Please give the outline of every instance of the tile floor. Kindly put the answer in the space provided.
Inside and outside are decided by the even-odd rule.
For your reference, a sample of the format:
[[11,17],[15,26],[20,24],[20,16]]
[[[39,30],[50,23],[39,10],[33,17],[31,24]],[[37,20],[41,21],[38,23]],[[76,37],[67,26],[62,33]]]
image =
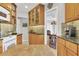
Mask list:
[[8,49],[9,50],[0,55],[5,56],[56,56],[57,54],[57,53],[56,49],[50,48],[49,46],[41,45],[32,45],[26,46],[22,45],[19,45],[12,47]]

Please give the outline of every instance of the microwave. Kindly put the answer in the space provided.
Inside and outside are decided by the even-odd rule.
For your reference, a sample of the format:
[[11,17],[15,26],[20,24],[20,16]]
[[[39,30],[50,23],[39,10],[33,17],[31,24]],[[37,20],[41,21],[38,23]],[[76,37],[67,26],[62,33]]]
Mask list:
[[65,29],[66,34],[65,35],[69,37],[76,37],[76,27],[75,27],[71,25],[67,25],[66,27],[66,31]]

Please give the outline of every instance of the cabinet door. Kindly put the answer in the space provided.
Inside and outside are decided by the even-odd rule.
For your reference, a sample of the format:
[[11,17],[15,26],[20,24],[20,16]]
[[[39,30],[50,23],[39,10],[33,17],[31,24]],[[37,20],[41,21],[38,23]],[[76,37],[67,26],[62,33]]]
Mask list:
[[11,11],[11,3],[0,3],[0,5],[10,11]]
[[0,41],[0,54],[3,52],[2,47],[2,41]]
[[17,38],[17,44],[22,44],[22,35],[18,35]]
[[66,48],[70,49],[72,51],[77,54],[77,44],[71,43],[73,42],[66,41]]
[[79,55],[79,44],[78,46],[78,57]]
[[29,36],[29,44],[44,44],[44,36],[43,35],[33,34],[30,33]]
[[75,12],[74,9],[75,11],[74,5],[75,7],[74,3],[66,3],[65,6],[65,22],[68,22],[73,20],[75,15],[74,12]]
[[57,41],[57,54],[60,56],[66,56],[66,49],[65,44],[65,40],[64,40],[60,38],[58,38]]
[[61,46],[61,56],[66,56],[66,47],[62,45]]
[[58,44],[58,49],[57,47],[58,51],[57,52],[59,56],[66,56],[66,47],[61,44]]
[[44,25],[44,7],[45,6],[41,5],[39,7],[39,25]]
[[29,33],[29,44],[36,44],[36,35]]
[[0,54],[3,52],[2,47],[0,47]]
[[67,56],[77,56],[77,53],[75,53],[71,50],[70,49],[66,49],[67,51]]
[[75,3],[75,19],[79,19],[79,3]]
[[60,49],[59,46],[60,48],[59,42],[59,38],[57,38],[57,54],[59,57],[60,53],[59,55],[60,51]]

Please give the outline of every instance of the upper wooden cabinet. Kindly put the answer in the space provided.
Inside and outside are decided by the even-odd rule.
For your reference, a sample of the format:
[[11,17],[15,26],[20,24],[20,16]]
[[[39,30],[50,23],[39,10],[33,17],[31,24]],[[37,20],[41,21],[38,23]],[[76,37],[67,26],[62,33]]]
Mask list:
[[66,3],[65,6],[65,22],[73,21],[74,20],[79,19],[79,4],[77,3]]
[[29,12],[29,25],[32,26],[40,25],[44,25],[44,5],[40,4],[38,5]]
[[11,11],[12,7],[11,8],[11,3],[0,3],[0,7],[1,6],[8,10],[9,11]]
[[75,19],[79,19],[79,3],[75,3]]
[[13,3],[0,3],[0,7],[1,6],[6,9],[10,12],[10,23],[12,24],[16,24],[16,5]]
[[12,6],[11,13],[11,22],[12,24],[16,24],[16,5],[14,4],[10,5]]

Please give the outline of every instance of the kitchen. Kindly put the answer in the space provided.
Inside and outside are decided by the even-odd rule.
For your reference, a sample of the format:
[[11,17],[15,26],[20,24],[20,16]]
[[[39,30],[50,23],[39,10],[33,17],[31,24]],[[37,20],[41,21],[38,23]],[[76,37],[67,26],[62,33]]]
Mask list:
[[[1,7],[0,8],[1,14],[0,12],[1,16],[0,14],[1,18],[0,16],[1,20],[0,18],[0,24],[1,28],[0,26],[1,33],[0,36],[1,34],[0,43],[1,41],[0,49],[0,53],[4,55],[6,55],[6,53],[4,52],[6,52],[11,48],[19,45],[23,45],[28,46],[29,44],[32,45],[32,44],[41,45],[41,44],[44,45],[45,44],[44,39],[44,13],[45,9],[44,11],[44,5],[43,4],[39,4],[35,3],[37,4],[31,4],[29,7],[29,11],[27,8],[27,6],[25,6],[30,4],[28,3],[29,4],[23,4],[15,3],[17,4],[12,3],[8,3],[4,4],[6,3],[1,3],[0,5]],[[36,17],[36,18],[34,18],[34,22],[32,24],[28,23],[26,16],[27,14],[31,15],[30,19],[31,18]],[[32,15],[33,14],[29,14],[31,12],[32,8],[36,9],[37,10],[32,12],[34,12],[32,17]],[[33,35],[28,35],[28,33],[32,34]],[[39,40],[35,40],[37,39],[37,35]],[[35,23],[35,20],[37,18],[38,20],[37,19]],[[49,48],[50,49],[48,46],[49,50],[48,48],[49,51],[48,52],[50,52]],[[20,9],[23,8],[24,5],[24,9]],[[26,12],[26,8],[28,11]],[[22,12],[20,11],[24,11],[24,13]],[[49,55],[47,53],[45,54]],[[53,55],[50,53],[49,53],[49,54]],[[36,16],[35,14],[36,12]],[[29,28],[29,30],[27,29]],[[38,31],[39,29],[39,33]],[[32,40],[33,38],[33,42]],[[29,24],[29,27],[28,26]],[[32,37],[29,37],[30,36]]]
[[68,3],[70,4],[66,3],[65,6],[65,21],[66,22],[62,23],[62,33],[61,37],[58,37],[57,45],[58,43],[57,48],[58,46],[58,55],[65,56],[79,56],[79,30],[78,32],[79,28],[78,30],[79,26],[79,22],[78,24],[79,20],[79,12],[78,14],[79,10],[79,7],[78,9],[79,3]]
[[[43,50],[42,52],[44,51],[44,53],[46,52],[46,55],[58,56],[79,56],[79,7],[78,9],[79,4],[77,3],[40,3],[42,4],[34,3],[0,3],[0,53],[3,53],[7,51],[11,48],[15,46],[21,45],[25,45],[25,47],[27,46],[29,47],[31,45],[38,46],[36,45],[44,45],[45,48],[46,49],[45,45],[46,46],[48,46],[47,49],[48,49],[47,52],[45,49],[45,51],[39,46],[37,47],[40,48],[36,50],[37,53],[37,50]],[[51,53],[47,54],[48,51],[50,52],[49,50],[54,51]],[[40,52],[37,54],[40,55]],[[19,48],[18,51],[20,50]],[[56,54],[51,54],[54,53]],[[30,50],[29,48],[28,50]],[[45,54],[42,54],[44,55],[45,55]],[[43,49],[43,46],[42,47]]]
[[[19,40],[23,40],[21,39],[22,35],[23,34],[17,34],[16,31],[16,5],[14,4],[9,4],[11,3],[7,4],[9,3],[4,4],[6,3],[0,3],[0,45],[1,43],[0,48],[0,53],[7,51],[8,48],[12,46],[11,45],[21,44],[23,42],[19,41],[18,40],[19,37]],[[17,37],[17,41],[16,39]],[[2,16],[4,17],[1,17]]]

